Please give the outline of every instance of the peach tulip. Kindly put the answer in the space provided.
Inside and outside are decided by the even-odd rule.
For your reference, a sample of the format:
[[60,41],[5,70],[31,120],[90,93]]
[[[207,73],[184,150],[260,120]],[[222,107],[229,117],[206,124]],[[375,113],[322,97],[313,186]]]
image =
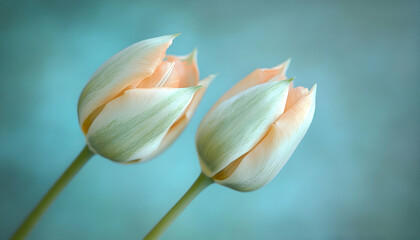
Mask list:
[[289,60],[278,66],[270,69],[257,69],[233,87],[220,98],[205,117],[199,127],[196,138],[196,144],[202,170],[205,175],[218,183],[240,191],[250,191],[258,189],[272,180],[288,160],[307,131],[312,121],[315,109],[316,84],[311,90],[301,87],[292,88],[292,79],[287,80],[285,74],[288,67]]
[[210,76],[200,82],[196,58],[196,50],[186,57],[166,56],[166,51],[178,33],[145,40],[132,45],[119,52],[104,63],[93,75],[80,96],[78,107],[79,123],[86,137],[87,144],[92,151],[114,161],[123,162],[143,161],[151,158],[161,152],[175,140],[186,126],[193,114],[203,95],[214,76]]

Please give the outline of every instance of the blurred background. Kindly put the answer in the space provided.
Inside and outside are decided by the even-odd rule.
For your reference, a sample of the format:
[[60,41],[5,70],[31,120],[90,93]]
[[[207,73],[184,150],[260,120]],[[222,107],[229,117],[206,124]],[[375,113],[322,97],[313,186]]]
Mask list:
[[243,193],[213,184],[194,200],[163,236],[163,239],[415,239],[420,237],[420,98],[418,93],[420,85],[420,1],[414,1],[199,1],[11,1],[0,1],[0,239],[8,238],[84,146],[84,137],[78,126],[76,107],[79,95],[91,75],[106,59],[127,46],[144,39],[171,33],[182,33],[166,53],[183,55],[198,47],[198,61],[202,78],[213,73],[220,73],[209,89],[188,128],[164,154],[145,164],[121,165],[97,156],[91,159],[52,205],[30,234],[29,239],[138,239],[145,235],[182,195],[197,177],[200,171],[194,145],[195,132],[201,119],[215,101],[234,84],[258,67],[272,67],[291,57],[292,63],[287,76],[296,76],[295,84],[307,87],[318,84],[316,113],[311,128],[289,162],[272,182],[256,192]]

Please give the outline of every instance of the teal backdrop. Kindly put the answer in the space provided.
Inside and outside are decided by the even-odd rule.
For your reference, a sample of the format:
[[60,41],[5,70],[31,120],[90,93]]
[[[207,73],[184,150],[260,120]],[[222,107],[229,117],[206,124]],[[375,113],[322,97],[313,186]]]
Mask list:
[[316,113],[311,127],[289,162],[270,184],[254,192],[242,193],[214,184],[198,196],[166,232],[163,239],[420,239],[420,96],[420,1],[149,1],[21,1],[1,0],[0,5],[0,239],[8,239],[25,217],[84,146],[84,137],[78,126],[76,107],[79,95],[92,73],[108,58],[125,47],[143,39],[171,33],[182,33],[168,50],[169,54],[185,54],[197,47],[201,78],[213,73],[219,74],[208,90],[188,127],[173,145],[157,158],[143,164],[121,165],[98,156],[93,157],[56,200],[30,234],[29,239],[141,239],[182,195],[199,174],[200,170],[194,145],[195,132],[202,118],[216,100],[228,89],[257,67],[273,67],[291,56],[292,60],[288,76],[296,76],[295,84],[307,87],[318,84]]

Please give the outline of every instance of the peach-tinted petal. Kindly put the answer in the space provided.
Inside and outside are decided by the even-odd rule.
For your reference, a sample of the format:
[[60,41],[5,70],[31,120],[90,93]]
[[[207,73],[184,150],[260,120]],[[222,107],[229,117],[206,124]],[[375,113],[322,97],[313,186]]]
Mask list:
[[285,112],[303,97],[307,95],[308,95],[308,89],[300,86],[298,87],[289,89],[289,92],[286,104],[285,111]]
[[277,80],[285,80],[287,79],[286,75],[285,75],[290,62],[290,58],[288,60],[277,66],[269,69],[263,69],[259,68],[254,71],[247,76],[225,93],[213,106],[210,111],[212,111],[223,102],[228,99],[240,93],[249,88],[266,82],[272,79],[277,76],[278,76]]
[[164,57],[167,49],[172,43],[172,40],[178,35],[167,35],[159,37],[145,40],[132,45],[116,54],[105,62],[93,75],[80,96],[78,106],[79,122],[81,126],[91,113],[119,95],[125,89],[130,86],[136,87],[140,81],[147,77],[151,76],[155,70],[159,65]]
[[162,87],[177,88],[179,83],[179,77],[178,79],[177,71],[175,71],[175,64],[174,62],[162,61],[158,68],[155,71],[151,76],[141,81],[137,87],[138,88],[149,88]]
[[294,105],[290,107],[288,111],[284,112],[276,123],[272,125],[268,133],[254,148],[245,155],[239,164],[234,162],[230,167],[235,169],[225,169],[222,171],[232,173],[228,177],[224,175],[223,178],[215,179],[216,182],[222,184],[240,191],[251,191],[259,188],[271,181],[281,169],[290,157],[310,126],[314,114],[315,108],[316,84],[308,94],[298,100]]
[[195,48],[189,55],[183,56],[172,56],[170,55],[166,56],[166,60],[175,62],[175,68],[179,77],[180,81],[179,86],[181,88],[186,87],[197,86],[197,85],[199,81],[199,72],[197,64],[197,51]]

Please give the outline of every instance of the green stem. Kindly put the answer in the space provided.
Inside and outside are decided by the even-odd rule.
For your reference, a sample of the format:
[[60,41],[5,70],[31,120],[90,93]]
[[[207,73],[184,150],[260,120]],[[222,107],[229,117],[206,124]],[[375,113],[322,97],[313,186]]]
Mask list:
[[59,194],[75,175],[94,154],[86,145],[84,148],[73,162],[61,176],[51,188],[29,215],[11,238],[13,240],[24,239],[46,210],[49,206]]
[[176,218],[191,202],[198,194],[208,186],[213,183],[213,180],[209,178],[202,173],[201,173],[197,179],[194,183],[184,195],[172,208],[155,226],[148,234],[144,239],[145,240],[158,239],[159,237],[169,226]]

